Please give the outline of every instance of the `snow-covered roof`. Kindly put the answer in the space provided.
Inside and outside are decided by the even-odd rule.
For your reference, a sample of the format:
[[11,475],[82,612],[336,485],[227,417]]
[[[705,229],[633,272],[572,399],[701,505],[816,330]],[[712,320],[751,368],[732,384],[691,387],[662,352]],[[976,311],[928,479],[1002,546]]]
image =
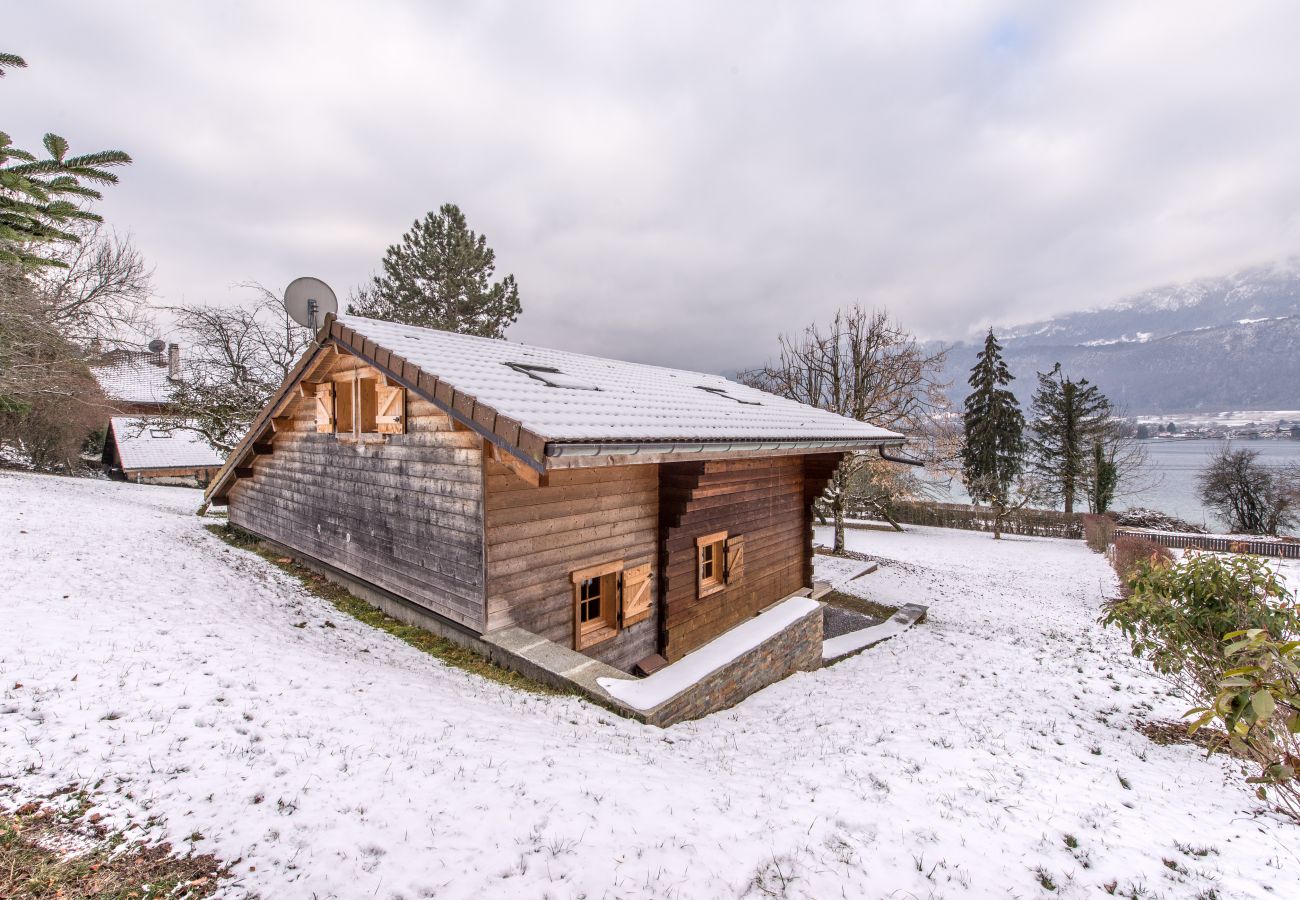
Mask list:
[[769,394],[716,375],[639,364],[352,316],[340,316],[338,323],[501,414],[519,422],[521,427],[549,441],[593,442],[811,440],[860,440],[875,442],[903,437],[891,431]]
[[169,468],[213,468],[221,466],[225,460],[194,431],[182,428],[172,430],[149,428],[145,420],[129,417],[111,417],[110,425],[123,470],[135,470]]
[[120,402],[165,404],[170,400],[173,386],[168,377],[168,368],[165,357],[160,365],[157,354],[148,353],[131,353],[116,358],[102,365],[90,367],[92,373],[109,399]]

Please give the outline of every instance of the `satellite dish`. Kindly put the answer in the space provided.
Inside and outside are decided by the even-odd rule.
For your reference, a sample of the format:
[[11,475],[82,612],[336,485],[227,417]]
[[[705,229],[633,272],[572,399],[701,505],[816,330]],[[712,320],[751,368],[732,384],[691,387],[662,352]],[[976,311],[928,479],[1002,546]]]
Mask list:
[[320,323],[327,314],[337,313],[338,305],[335,293],[324,281],[310,276],[295,278],[286,288],[283,303],[287,313],[295,322],[310,329],[314,335],[318,329]]
[[152,339],[147,346],[149,351],[156,354],[164,351],[166,345],[164,341],[160,339]]

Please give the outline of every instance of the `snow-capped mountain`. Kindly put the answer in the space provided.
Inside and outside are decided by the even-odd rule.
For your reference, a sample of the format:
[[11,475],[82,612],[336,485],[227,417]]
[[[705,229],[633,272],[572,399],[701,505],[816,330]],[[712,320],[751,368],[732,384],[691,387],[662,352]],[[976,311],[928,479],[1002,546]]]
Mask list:
[[[1088,378],[1132,414],[1238,409],[1300,408],[1300,261],[1298,257],[1279,264],[1248,269],[1230,275],[1149,290],[1104,307],[1026,325],[997,330],[1016,381],[1013,386],[1024,403],[1038,382],[1034,372],[1047,370],[1058,361],[1070,376]],[[958,402],[967,393],[966,376],[977,349],[972,343],[954,345],[949,358],[950,394]]]

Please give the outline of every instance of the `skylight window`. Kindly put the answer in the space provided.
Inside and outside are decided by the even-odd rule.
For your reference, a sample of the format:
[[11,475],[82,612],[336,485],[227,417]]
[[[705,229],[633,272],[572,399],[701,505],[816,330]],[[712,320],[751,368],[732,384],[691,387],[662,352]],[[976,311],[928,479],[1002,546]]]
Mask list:
[[760,401],[742,399],[731,394],[725,388],[697,385],[696,387],[701,390],[718,396],[726,398],[743,405],[762,405]]
[[150,432],[151,437],[155,439],[169,439],[173,436],[170,431],[159,429],[151,429]]
[[549,366],[510,362],[504,364],[511,368],[551,387],[579,390],[590,390],[597,391],[601,388]]

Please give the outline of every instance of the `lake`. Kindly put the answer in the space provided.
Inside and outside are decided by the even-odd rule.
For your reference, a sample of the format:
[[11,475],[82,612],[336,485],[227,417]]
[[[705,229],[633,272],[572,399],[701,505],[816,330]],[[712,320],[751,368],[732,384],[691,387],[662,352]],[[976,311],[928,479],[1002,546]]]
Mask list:
[[[1191,439],[1187,440],[1149,440],[1143,442],[1147,455],[1148,477],[1141,480],[1155,483],[1139,493],[1121,496],[1114,504],[1116,509],[1143,507],[1154,509],[1215,530],[1224,530],[1226,525],[1200,503],[1196,483],[1197,475],[1224,443],[1217,439]],[[1261,462],[1274,465],[1300,462],[1300,441],[1284,439],[1234,440],[1234,447],[1259,451]],[[970,502],[960,483],[954,483],[950,489],[950,502]],[[1086,499],[1080,507],[1087,512]]]
[[[1215,514],[1203,507],[1199,501],[1196,480],[1199,473],[1224,443],[1220,440],[1151,440],[1143,442],[1148,456],[1149,473],[1161,483],[1137,495],[1124,497],[1116,501],[1116,508],[1145,507],[1152,508],[1216,530],[1226,527]],[[1277,465],[1300,462],[1300,441],[1290,440],[1257,439],[1233,441],[1234,448],[1258,451],[1262,463]]]

